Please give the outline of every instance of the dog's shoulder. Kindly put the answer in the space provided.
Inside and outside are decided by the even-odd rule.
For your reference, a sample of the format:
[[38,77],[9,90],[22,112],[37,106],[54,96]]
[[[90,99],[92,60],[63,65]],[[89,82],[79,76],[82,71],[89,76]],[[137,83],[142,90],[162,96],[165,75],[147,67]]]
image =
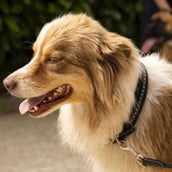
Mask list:
[[159,54],[155,53],[154,54],[148,55],[144,57],[141,57],[140,60],[146,67],[147,71],[148,71],[149,79],[153,79],[156,80],[157,78],[157,82],[159,82],[165,85],[170,85],[168,84],[172,85],[172,64],[168,63],[166,60],[161,58]]

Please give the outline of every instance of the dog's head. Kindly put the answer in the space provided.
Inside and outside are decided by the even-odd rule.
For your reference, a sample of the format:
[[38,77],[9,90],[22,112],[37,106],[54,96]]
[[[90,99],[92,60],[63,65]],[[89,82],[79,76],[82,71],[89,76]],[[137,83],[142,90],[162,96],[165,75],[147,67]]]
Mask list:
[[155,13],[151,18],[151,20],[148,26],[147,31],[147,36],[150,37],[158,38],[163,37],[168,37],[172,35],[172,15],[167,11],[162,11]]
[[73,102],[82,102],[95,100],[95,102],[101,102],[104,98],[105,102],[107,97],[109,100],[114,93],[116,81],[120,73],[127,75],[131,61],[136,59],[138,51],[129,40],[114,33],[109,32],[101,26],[98,22],[83,14],[73,15],[75,14],[68,14],[54,20],[43,27],[37,39],[33,45],[34,54],[32,60],[28,64],[11,74],[4,80],[4,84],[7,89],[12,95],[23,98],[27,98],[20,106],[20,112],[23,114],[29,111],[32,116],[44,116],[61,107],[62,105]]
[[161,52],[161,48],[162,48],[164,43],[172,38],[172,15],[167,11],[163,10],[154,14],[151,18],[150,22],[147,27],[146,32],[147,39],[144,43],[142,47],[142,51],[145,53],[160,52]]

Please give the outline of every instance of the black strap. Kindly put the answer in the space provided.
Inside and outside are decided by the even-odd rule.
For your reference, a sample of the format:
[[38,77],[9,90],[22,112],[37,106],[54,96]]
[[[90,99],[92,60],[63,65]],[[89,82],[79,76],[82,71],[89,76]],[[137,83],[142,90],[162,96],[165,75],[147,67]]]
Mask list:
[[[145,99],[147,94],[148,80],[148,76],[147,71],[144,65],[142,63],[142,74],[138,81],[135,93],[135,104],[134,104],[129,117],[129,122],[124,123],[123,128],[123,129],[118,136],[112,143],[121,143],[124,141],[126,137],[133,133],[135,130],[134,126],[136,122],[143,107]],[[139,156],[137,159],[137,160],[141,165],[146,166],[162,168],[172,168],[172,164],[168,164],[163,162],[162,161],[149,158],[143,157],[144,156]]]
[[161,161],[160,160],[156,160],[148,158],[143,157],[142,159],[141,157],[141,164],[144,166],[148,166],[162,168],[172,168],[172,164],[168,164]]
[[113,143],[117,143],[117,139],[120,141],[125,140],[125,138],[135,131],[135,130],[134,126],[136,122],[143,107],[147,92],[148,82],[148,76],[147,71],[144,65],[141,62],[142,68],[142,74],[139,78],[135,92],[135,103],[132,108],[130,114],[129,118],[129,122],[124,123],[123,128],[123,129],[119,134],[116,140],[116,137],[114,141],[113,142]]

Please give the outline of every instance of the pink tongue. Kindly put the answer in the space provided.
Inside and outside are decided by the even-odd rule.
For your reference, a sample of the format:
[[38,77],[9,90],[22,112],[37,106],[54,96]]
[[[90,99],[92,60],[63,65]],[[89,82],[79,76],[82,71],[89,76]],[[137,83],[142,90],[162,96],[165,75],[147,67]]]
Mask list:
[[146,40],[143,44],[141,49],[144,53],[148,53],[158,40],[159,39],[154,38],[150,38]]
[[19,110],[21,114],[24,114],[33,108],[34,106],[40,104],[38,103],[42,103],[40,102],[47,96],[45,95],[43,96],[32,98],[27,99],[22,102],[19,107]]

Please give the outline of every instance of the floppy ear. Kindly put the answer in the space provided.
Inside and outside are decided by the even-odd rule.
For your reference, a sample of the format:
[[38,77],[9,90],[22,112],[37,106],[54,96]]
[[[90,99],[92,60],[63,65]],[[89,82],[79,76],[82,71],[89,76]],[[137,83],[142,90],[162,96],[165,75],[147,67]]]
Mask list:
[[125,73],[127,74],[131,64],[132,64],[132,60],[136,60],[135,59],[138,54],[137,50],[130,40],[121,36],[115,34],[111,34],[107,39],[107,37],[101,41],[100,40],[99,50],[100,57],[96,59],[101,69],[101,78],[99,78],[99,86],[102,79],[102,82],[104,90],[103,91],[104,95],[102,95],[102,91],[102,90],[97,89],[98,94],[103,96],[102,100],[114,100],[114,94],[117,90],[118,86],[117,86],[120,75]]
[[136,50],[136,49],[132,42],[128,39],[116,34],[112,33],[105,37],[105,39],[101,40],[100,41],[99,49],[102,56],[112,55],[113,53],[113,55],[118,54],[118,55],[129,59],[130,58],[132,58]]

